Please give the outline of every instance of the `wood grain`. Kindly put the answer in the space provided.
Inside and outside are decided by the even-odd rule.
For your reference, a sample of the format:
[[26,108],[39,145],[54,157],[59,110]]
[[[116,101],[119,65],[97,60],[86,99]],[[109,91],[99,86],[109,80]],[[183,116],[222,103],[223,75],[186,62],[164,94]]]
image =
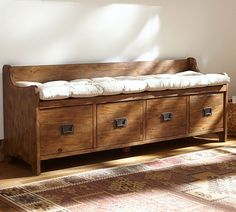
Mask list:
[[[222,94],[207,94],[203,95],[198,95],[190,96],[190,131],[191,133],[200,131],[217,129],[219,128],[223,128],[224,107],[224,95]],[[210,116],[205,117],[203,114],[203,109],[205,108],[208,107],[212,108],[212,115]]]
[[[146,139],[165,138],[178,135],[186,135],[187,117],[187,106],[186,101],[187,101],[186,97],[174,97],[170,98],[165,98],[153,100],[148,100],[147,103],[147,108],[146,115],[147,113],[146,125],[147,123],[146,132]],[[168,121],[164,121],[162,115],[162,114],[166,112],[168,112],[172,113],[172,118]]]
[[[82,150],[75,151],[71,152],[71,155],[78,155],[83,154],[90,153],[107,150],[130,147],[135,146],[152,143],[155,143],[169,140],[173,140],[177,139],[186,138],[186,136],[184,135],[176,135],[174,136],[166,137],[151,139],[146,139],[138,141],[134,141],[129,143],[120,143],[114,144],[110,146],[103,146],[92,149]],[[188,134],[187,137],[191,137],[209,134],[217,134],[222,133],[223,129],[224,128],[220,128],[216,130],[209,130],[192,133]],[[41,160],[46,160],[55,158],[59,158],[68,156],[68,153],[63,153],[59,154],[54,154],[43,156],[42,155]]]
[[[134,102],[120,103],[102,104],[97,106],[97,139],[98,147],[107,146],[111,146],[117,144],[128,143],[136,141],[140,141],[143,140],[143,101],[132,101]],[[114,121],[117,118],[127,118],[127,126],[123,128],[115,128]]]
[[40,146],[37,133],[37,111],[39,103],[39,96],[35,92],[35,87],[21,88],[14,86],[11,80],[11,66],[4,66],[3,71],[3,87],[4,109],[4,153],[6,157],[20,157],[32,166],[34,173],[38,174],[40,171],[39,146]]
[[[100,96],[96,97],[46,101],[40,101],[36,87],[32,86],[25,88],[16,87],[14,82],[22,80],[44,82],[54,80],[70,80],[78,78],[86,78],[110,76],[130,75],[134,76],[139,75],[163,73],[176,73],[188,70],[198,71],[197,62],[193,57],[188,59],[138,62],[112,63],[39,66],[23,66],[19,67],[3,66],[4,128],[5,137],[4,154],[11,157],[20,157],[31,165],[35,174],[41,174],[41,160],[117,148],[123,148],[143,144],[178,138],[214,133],[218,133],[220,141],[226,141],[227,125],[226,123],[228,86],[224,85],[200,88],[145,92],[133,94],[123,94],[111,96]],[[72,124],[74,128],[74,134],[62,135],[60,126]],[[173,112],[173,120],[164,123],[159,120],[162,112]],[[127,126],[120,128],[114,127],[114,119],[127,117]],[[208,117],[202,117],[202,109],[210,105],[213,109],[213,115]]]
[[[41,156],[46,155],[53,154],[68,153],[69,156],[71,151],[81,150],[88,149],[93,147],[93,129],[92,125],[93,123],[92,106],[80,106],[78,107],[69,107],[54,109],[40,111],[39,125],[41,146]],[[70,124],[74,126],[74,131],[72,134],[64,135],[61,132],[61,126]]]
[[[224,98],[223,103],[224,110],[223,108],[223,128],[224,128],[223,132],[218,134],[219,138],[220,143],[221,142],[223,142],[227,141],[228,129],[228,120],[227,122],[228,118],[228,94],[229,93],[225,92],[223,94]],[[228,84],[226,85],[227,87],[227,91],[228,89]]]
[[186,59],[175,60],[149,61],[130,62],[108,63],[81,64],[65,65],[53,65],[31,66],[20,66],[12,67],[12,75],[13,81],[33,81],[44,82],[56,80],[72,80],[80,78],[106,77],[127,75],[131,75],[133,76],[150,74],[167,73],[176,73],[188,70],[198,71],[197,64],[194,58],[188,58]]

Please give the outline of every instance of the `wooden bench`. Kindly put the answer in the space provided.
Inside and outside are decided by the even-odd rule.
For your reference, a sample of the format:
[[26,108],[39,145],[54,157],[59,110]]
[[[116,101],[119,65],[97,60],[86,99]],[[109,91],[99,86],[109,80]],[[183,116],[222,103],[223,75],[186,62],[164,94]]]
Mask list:
[[223,85],[198,88],[145,92],[133,94],[122,94],[110,96],[102,96],[87,98],[70,98],[62,100],[42,101],[36,91],[36,85],[25,88],[15,86],[16,81],[30,81],[45,82],[55,80],[71,80],[81,78],[104,77],[127,75],[135,76],[140,75],[166,73],[176,73],[191,70],[198,72],[197,64],[194,58],[145,62],[107,63],[66,65],[32,66],[13,66],[5,65],[3,69],[4,113],[4,129],[5,135],[4,152],[7,157],[19,157],[31,165],[33,172],[37,175],[41,173],[41,161],[49,159],[117,148],[123,148],[143,144],[179,138],[189,137],[212,133],[218,133],[220,141],[225,141],[227,133],[226,119],[227,91],[227,84]]

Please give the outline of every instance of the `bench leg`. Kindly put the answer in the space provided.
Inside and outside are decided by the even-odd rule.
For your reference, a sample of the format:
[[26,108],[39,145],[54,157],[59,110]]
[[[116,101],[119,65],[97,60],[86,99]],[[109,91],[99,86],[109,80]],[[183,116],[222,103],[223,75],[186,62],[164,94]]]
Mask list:
[[34,165],[31,165],[32,170],[33,174],[37,176],[41,174],[41,161],[37,161]]
[[220,142],[226,142],[227,140],[227,132],[225,131],[218,133],[219,141]]

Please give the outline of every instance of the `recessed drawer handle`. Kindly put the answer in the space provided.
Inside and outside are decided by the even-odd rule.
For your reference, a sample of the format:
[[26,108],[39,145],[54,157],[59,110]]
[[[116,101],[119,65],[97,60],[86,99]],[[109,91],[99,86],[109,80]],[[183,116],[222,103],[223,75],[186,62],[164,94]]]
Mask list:
[[203,113],[204,117],[212,116],[213,111],[211,107],[207,107],[203,109]]
[[172,120],[173,116],[174,115],[170,112],[165,112],[161,114],[162,120],[163,121],[168,121]]
[[72,124],[68,124],[60,126],[61,135],[65,135],[74,134],[74,125]]
[[114,120],[114,124],[115,128],[125,128],[127,125],[127,118],[117,118]]

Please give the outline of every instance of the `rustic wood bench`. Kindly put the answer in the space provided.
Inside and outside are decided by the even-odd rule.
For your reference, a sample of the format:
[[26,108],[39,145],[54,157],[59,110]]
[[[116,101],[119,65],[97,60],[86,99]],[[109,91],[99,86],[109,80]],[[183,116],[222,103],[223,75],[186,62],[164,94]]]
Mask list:
[[123,148],[143,144],[179,138],[189,137],[212,133],[218,133],[220,141],[225,141],[227,133],[226,119],[227,99],[227,84],[197,88],[157,91],[148,91],[132,94],[123,94],[108,96],[100,96],[88,98],[70,98],[61,100],[41,101],[36,86],[22,87],[15,86],[17,81],[31,81],[44,82],[56,80],[71,80],[81,78],[127,76],[167,73],[177,73],[189,70],[199,72],[195,58],[186,59],[143,62],[108,63],[88,64],[36,66],[13,66],[5,65],[3,69],[4,111],[4,130],[5,134],[4,151],[6,157],[19,157],[31,165],[33,172],[37,175],[41,173],[41,161],[49,159],[117,148]]

